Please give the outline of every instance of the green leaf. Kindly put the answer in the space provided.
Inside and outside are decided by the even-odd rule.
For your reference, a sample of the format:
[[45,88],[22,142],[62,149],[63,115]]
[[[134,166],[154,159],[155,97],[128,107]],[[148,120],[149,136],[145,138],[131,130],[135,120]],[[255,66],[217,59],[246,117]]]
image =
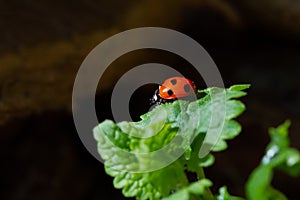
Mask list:
[[291,149],[289,149],[283,150],[280,157],[278,157],[278,161],[281,163],[277,165],[276,169],[283,171],[289,175],[292,176],[296,177],[300,175],[300,154],[298,150],[289,148]]
[[231,119],[236,117],[240,115],[245,109],[245,105],[241,102],[236,100],[230,100],[226,102],[226,117],[227,119]]
[[221,137],[223,139],[232,139],[236,137],[241,131],[241,129],[242,129],[240,124],[233,120],[229,120],[227,121],[226,121],[224,125],[224,129]]
[[277,128],[270,128],[269,130],[269,134],[271,138],[271,141],[268,148],[269,149],[275,146],[279,148],[279,150],[285,148],[289,146],[290,142],[288,136],[288,129],[291,123],[289,120],[287,120],[281,125]]
[[[194,133],[197,127],[192,128],[190,125],[194,121],[186,117],[189,122],[185,122],[182,131],[179,127],[181,121],[177,120],[181,114],[178,108],[179,104],[182,110],[187,108],[187,102],[182,102],[178,101],[171,104],[166,104],[156,108],[149,113],[143,116],[143,120],[137,123],[127,122],[123,122],[116,124],[110,121],[106,121],[102,123],[94,129],[94,135],[98,143],[98,150],[100,154],[105,161],[105,169],[108,174],[115,177],[114,182],[114,186],[121,189],[126,197],[135,197],[138,199],[159,199],[164,196],[168,196],[171,190],[176,190],[187,185],[188,183],[185,173],[184,165],[178,161],[166,163],[165,168],[154,171],[144,172],[142,167],[146,167],[157,166],[164,162],[168,162],[168,157],[173,157],[167,152],[158,158],[153,160],[143,156],[143,153],[154,152],[175,140],[174,147],[171,146],[170,151],[179,149],[184,147],[183,143],[188,141],[182,137],[190,138],[189,132]],[[152,137],[148,137],[152,130],[159,132]],[[137,138],[139,134],[148,136],[144,138]],[[184,130],[185,126],[189,126],[191,130]],[[170,116],[169,118],[159,117],[159,116]],[[124,151],[129,148],[129,151]],[[138,173],[142,171],[145,173]],[[167,113],[169,115],[163,115]]]
[[[204,182],[197,186],[197,183],[187,190],[179,190],[188,186],[188,182],[185,171],[196,172],[200,181],[204,178],[202,167],[206,167],[212,165],[214,161],[214,157],[209,154],[202,158],[199,157],[199,150],[203,147],[207,132],[212,126],[213,130],[220,130],[220,137],[217,144],[212,149],[212,151],[218,151],[223,150],[227,147],[226,140],[232,139],[238,135],[241,130],[241,126],[231,118],[237,117],[244,111],[245,107],[241,102],[233,99],[244,95],[243,89],[248,88],[248,86],[239,85],[228,89],[214,88],[209,88],[198,92],[203,96],[194,102],[190,102],[179,100],[158,106],[151,111],[141,116],[141,121],[137,122],[123,122],[117,123],[107,120],[103,122],[94,128],[94,136],[98,143],[98,152],[105,162],[105,169],[108,174],[114,177],[114,187],[122,189],[123,194],[127,197],[135,197],[138,199],[149,199],[153,200],[160,199],[169,195],[171,191],[179,191],[173,195],[186,195],[191,198],[199,193],[195,191],[198,187],[203,187]],[[211,125],[211,119],[213,112],[215,113],[213,122]],[[208,144],[212,146],[215,144]]]
[[[215,144],[207,144],[213,146],[211,150],[214,151],[222,151],[226,149],[227,145],[226,140],[232,139],[236,137],[241,131],[241,126],[237,122],[232,119],[242,114],[245,109],[245,105],[241,102],[232,98],[243,96],[245,96],[240,94],[245,92],[239,90],[241,90],[249,87],[249,85],[239,85],[235,87],[233,86],[230,88],[225,90],[226,95],[225,110],[226,114],[225,117],[225,121],[223,121],[222,114],[220,114],[220,118],[215,119],[216,127],[222,127],[220,137]],[[221,106],[211,104],[210,94],[215,88],[209,88],[201,92],[206,92],[207,94],[205,103],[201,102],[204,107],[204,111],[200,113],[202,117],[200,124],[200,132],[207,132],[210,122],[211,110],[217,110]],[[241,92],[238,96],[237,92]],[[220,101],[219,104],[223,104]]]
[[227,188],[228,187],[224,186],[220,188],[219,191],[219,195],[216,196],[216,200],[242,200],[244,199],[239,197],[233,196],[232,196],[228,193]]
[[171,190],[175,190],[183,187],[187,185],[188,183],[186,176],[185,176],[183,167],[177,161],[163,169],[158,170],[153,172],[143,173],[134,173],[123,171],[115,171],[110,168],[106,168],[106,172],[110,175],[115,176],[114,182],[114,186],[120,189],[122,188],[123,194],[127,197],[134,197],[134,196],[138,199],[159,199],[163,196],[168,196]]
[[235,85],[231,87],[227,90],[226,95],[227,99],[238,98],[245,96],[247,93],[242,90],[244,90],[249,88],[250,86],[250,84],[244,84],[240,85]]
[[212,184],[213,183],[209,180],[207,179],[203,179],[193,183],[188,186],[184,188],[179,190],[173,194],[167,197],[163,198],[163,200],[187,200],[200,199],[204,199],[202,200],[209,199],[205,197],[205,194],[207,190]]
[[300,175],[300,154],[297,150],[292,148],[289,146],[288,129],[290,125],[290,121],[286,121],[281,125],[277,128],[271,128],[269,131],[271,137],[271,141],[267,148],[264,156],[261,163],[253,172],[250,176],[248,181],[246,185],[246,193],[249,200],[287,200],[284,194],[280,192],[272,187],[271,183],[273,176],[273,171],[277,169],[283,171],[289,175],[298,176]]
[[227,149],[228,146],[227,145],[226,141],[221,139],[220,138],[214,146],[213,145],[212,151],[219,152],[217,151],[222,151],[226,149]]

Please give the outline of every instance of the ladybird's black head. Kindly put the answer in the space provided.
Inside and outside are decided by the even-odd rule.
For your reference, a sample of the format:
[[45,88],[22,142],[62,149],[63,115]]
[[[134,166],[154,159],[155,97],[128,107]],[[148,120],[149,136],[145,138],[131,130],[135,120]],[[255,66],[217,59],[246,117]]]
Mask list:
[[[161,97],[160,97],[159,93],[159,89],[156,89],[153,96],[150,99],[150,105],[151,107],[159,105],[166,103],[169,103],[174,101],[178,99],[165,99]],[[168,93],[170,92],[171,94],[172,92],[172,94],[169,95],[172,95],[173,93],[174,92],[171,90],[169,90]]]

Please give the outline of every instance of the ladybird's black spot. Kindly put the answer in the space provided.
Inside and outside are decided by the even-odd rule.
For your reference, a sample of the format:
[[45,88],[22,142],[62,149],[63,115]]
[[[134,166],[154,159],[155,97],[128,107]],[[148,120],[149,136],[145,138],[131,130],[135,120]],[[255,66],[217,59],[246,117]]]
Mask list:
[[191,88],[189,84],[185,84],[184,87],[184,91],[188,93],[188,91],[189,93]]
[[170,81],[172,85],[175,85],[177,82],[177,80],[175,79],[173,79]]
[[168,91],[168,95],[170,96],[173,95],[173,92],[170,88]]

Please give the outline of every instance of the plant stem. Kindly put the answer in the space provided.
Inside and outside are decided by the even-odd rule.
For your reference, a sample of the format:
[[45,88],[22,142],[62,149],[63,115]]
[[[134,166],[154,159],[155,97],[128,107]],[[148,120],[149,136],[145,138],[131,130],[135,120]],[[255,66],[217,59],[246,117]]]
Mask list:
[[[197,172],[197,175],[199,180],[204,179],[205,177],[204,171],[202,167],[201,166]],[[208,188],[206,188],[204,195],[205,197],[209,199],[213,199],[214,197],[210,189]]]

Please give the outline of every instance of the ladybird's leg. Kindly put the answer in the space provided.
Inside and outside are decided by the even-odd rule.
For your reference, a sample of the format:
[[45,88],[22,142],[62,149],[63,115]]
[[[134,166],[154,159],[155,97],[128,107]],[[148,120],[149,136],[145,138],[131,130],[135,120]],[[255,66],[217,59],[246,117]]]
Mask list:
[[150,106],[162,104],[159,102],[161,101],[161,97],[159,95],[159,91],[160,90],[156,89],[154,94],[150,99]]

